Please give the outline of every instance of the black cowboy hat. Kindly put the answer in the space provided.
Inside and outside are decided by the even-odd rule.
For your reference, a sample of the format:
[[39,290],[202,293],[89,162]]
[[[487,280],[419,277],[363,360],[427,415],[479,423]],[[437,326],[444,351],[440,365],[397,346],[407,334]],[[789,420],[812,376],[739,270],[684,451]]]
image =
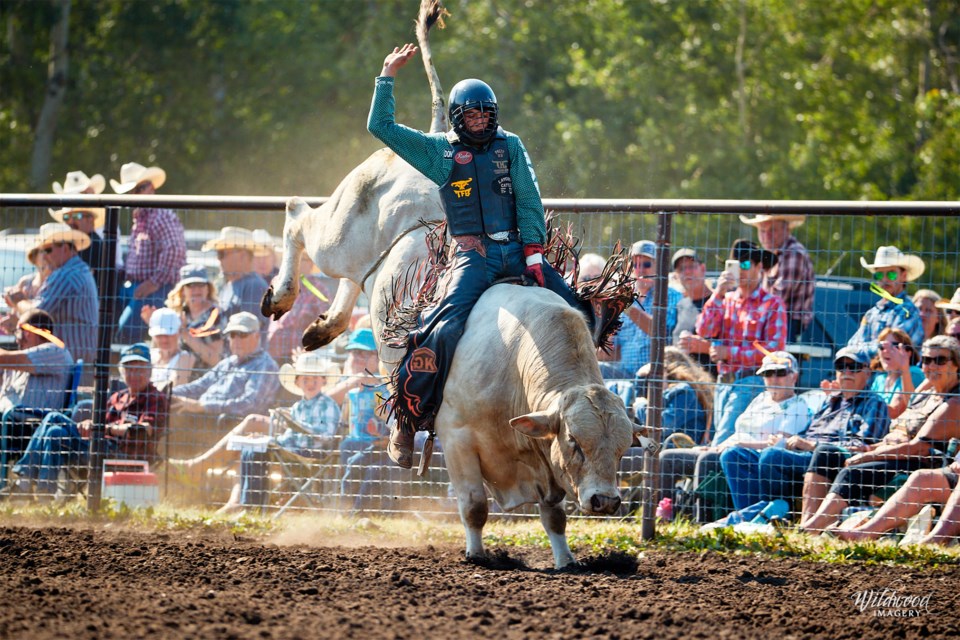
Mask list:
[[762,264],[764,270],[770,269],[778,263],[778,256],[774,253],[766,250],[752,241],[745,239],[738,239],[734,243],[731,249],[730,258],[742,261],[749,260],[754,263],[758,262]]

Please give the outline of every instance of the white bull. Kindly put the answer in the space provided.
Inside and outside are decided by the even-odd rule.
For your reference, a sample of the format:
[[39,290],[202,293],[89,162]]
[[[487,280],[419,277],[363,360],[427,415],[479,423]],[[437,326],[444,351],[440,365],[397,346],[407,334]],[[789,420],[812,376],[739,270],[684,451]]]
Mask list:
[[[586,513],[611,514],[621,505],[615,476],[621,456],[631,444],[633,428],[620,398],[604,388],[585,318],[548,290],[498,284],[483,295],[470,316],[450,370],[436,426],[467,533],[467,558],[483,556],[482,529],[488,516],[485,486],[505,510],[537,502],[558,569],[574,561],[565,537],[564,494],[572,496]],[[261,306],[265,315],[285,313],[297,295],[299,257],[304,248],[324,273],[344,279],[330,310],[304,331],[304,345],[313,349],[328,343],[345,329],[361,286],[369,292],[374,333],[379,339],[394,280],[427,253],[423,230],[414,228],[419,220],[442,217],[437,188],[389,150],[378,151],[346,177],[328,202],[314,210],[296,198],[288,203],[282,266]],[[400,357],[380,345],[381,360],[394,364]]]

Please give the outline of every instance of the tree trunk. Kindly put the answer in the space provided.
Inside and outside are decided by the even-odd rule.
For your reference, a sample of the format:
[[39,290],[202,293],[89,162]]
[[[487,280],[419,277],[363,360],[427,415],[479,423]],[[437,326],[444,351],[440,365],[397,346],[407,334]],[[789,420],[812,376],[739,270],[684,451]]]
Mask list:
[[58,9],[56,20],[51,28],[50,37],[51,44],[47,79],[43,104],[36,127],[33,151],[31,163],[30,185],[33,190],[47,190],[51,179],[50,172],[51,157],[57,122],[67,88],[69,15],[72,0],[55,0]]

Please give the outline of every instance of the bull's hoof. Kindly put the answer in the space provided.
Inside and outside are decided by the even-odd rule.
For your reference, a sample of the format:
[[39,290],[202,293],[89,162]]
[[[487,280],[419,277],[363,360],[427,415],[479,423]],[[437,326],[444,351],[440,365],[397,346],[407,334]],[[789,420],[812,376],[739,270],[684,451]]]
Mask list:
[[273,300],[274,291],[272,285],[270,285],[261,300],[260,309],[261,313],[264,317],[271,318],[274,320],[279,320],[285,313],[285,311],[275,306]]
[[305,329],[302,335],[301,342],[302,346],[308,351],[312,351],[325,346],[329,344],[338,337],[339,333],[332,331],[329,326],[325,315],[321,315]]

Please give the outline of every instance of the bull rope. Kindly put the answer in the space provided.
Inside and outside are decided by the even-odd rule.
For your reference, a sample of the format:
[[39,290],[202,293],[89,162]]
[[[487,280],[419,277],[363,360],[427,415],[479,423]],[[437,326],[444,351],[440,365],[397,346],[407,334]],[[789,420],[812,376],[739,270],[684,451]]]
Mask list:
[[361,290],[365,292],[365,285],[366,281],[372,274],[378,270],[393,249],[405,236],[421,227],[429,228],[433,224],[438,224],[442,221],[427,221],[420,218],[416,224],[412,225],[397,235],[388,247],[382,252],[374,263],[364,274],[359,282]]

